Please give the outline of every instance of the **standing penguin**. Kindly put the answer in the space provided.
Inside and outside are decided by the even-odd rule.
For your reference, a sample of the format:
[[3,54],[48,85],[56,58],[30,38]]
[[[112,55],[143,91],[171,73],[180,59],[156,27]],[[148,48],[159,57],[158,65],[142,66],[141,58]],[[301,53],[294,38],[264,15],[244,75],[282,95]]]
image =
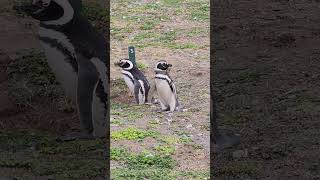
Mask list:
[[161,109],[163,111],[168,111],[172,112],[176,110],[180,110],[180,105],[178,101],[177,93],[176,88],[173,81],[170,77],[168,73],[168,68],[173,66],[165,61],[160,61],[156,64],[155,73],[155,89],[158,93],[158,97],[160,101]]
[[122,59],[118,62],[114,64],[122,68],[121,72],[126,83],[130,91],[134,96],[137,103],[140,104],[144,104],[149,102],[148,95],[150,88],[149,82],[148,81],[142,72],[138,69],[136,65],[132,63],[129,59]]
[[79,114],[82,132],[78,133],[74,133],[66,138],[73,139],[93,138],[100,137],[106,137],[108,126],[107,122],[109,105],[108,99],[109,79],[109,73],[108,69],[109,63],[108,58],[107,43],[103,36],[96,31],[90,23],[81,13],[82,4],[80,0],[34,0],[30,3],[15,7],[15,9],[23,11],[35,19],[40,21],[39,34],[40,42],[44,50],[48,63],[55,75],[57,80],[61,83],[64,88],[66,95],[76,101]]

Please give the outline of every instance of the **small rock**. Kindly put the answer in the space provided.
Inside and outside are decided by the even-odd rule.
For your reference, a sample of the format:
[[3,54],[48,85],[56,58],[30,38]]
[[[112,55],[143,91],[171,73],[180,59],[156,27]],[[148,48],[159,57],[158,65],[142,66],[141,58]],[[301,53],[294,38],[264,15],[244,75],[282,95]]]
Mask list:
[[246,149],[242,150],[239,150],[235,151],[232,153],[232,157],[236,159],[243,158],[249,157],[248,156],[248,150]]
[[185,127],[188,129],[189,129],[193,127],[193,126],[194,125],[190,124]]

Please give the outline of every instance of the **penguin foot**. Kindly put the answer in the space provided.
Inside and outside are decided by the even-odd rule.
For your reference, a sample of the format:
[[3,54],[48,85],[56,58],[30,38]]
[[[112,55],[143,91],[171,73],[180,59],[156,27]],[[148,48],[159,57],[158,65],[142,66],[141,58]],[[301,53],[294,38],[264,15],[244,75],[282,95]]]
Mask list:
[[160,113],[165,112],[169,112],[170,109],[169,108],[167,109],[158,109],[157,112]]
[[154,100],[150,103],[155,104],[160,104],[159,100],[155,99],[152,99]]
[[57,138],[57,141],[67,141],[82,140],[92,140],[96,138],[91,134],[84,132],[72,132],[70,133],[69,133],[65,135],[63,135]]

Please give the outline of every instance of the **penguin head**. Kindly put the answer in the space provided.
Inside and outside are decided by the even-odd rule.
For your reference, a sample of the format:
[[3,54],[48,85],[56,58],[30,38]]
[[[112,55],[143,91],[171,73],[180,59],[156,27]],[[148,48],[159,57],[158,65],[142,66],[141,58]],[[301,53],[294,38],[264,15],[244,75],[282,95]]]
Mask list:
[[162,60],[163,61],[159,61],[156,65],[155,70],[158,71],[166,71],[170,68],[168,67],[172,67],[172,64],[170,64],[166,61]]
[[51,25],[61,26],[66,24],[68,23],[74,18],[75,14],[76,14],[80,13],[81,7],[81,0],[32,0],[32,2],[25,2],[20,5],[14,7],[15,10],[23,12],[44,24]]
[[122,68],[122,69],[130,71],[130,70],[134,68],[134,64],[128,59],[122,59],[118,62],[114,64],[116,65]]

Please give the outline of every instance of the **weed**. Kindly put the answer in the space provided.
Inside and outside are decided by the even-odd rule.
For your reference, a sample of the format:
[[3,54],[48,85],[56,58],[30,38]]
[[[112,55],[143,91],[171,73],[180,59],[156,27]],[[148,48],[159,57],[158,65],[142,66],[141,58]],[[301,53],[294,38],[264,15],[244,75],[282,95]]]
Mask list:
[[180,139],[178,137],[172,136],[164,136],[160,138],[161,141],[169,145],[174,145],[180,142]]
[[131,155],[133,156],[129,157],[126,163],[127,163],[128,168],[133,169],[154,168],[172,168],[174,165],[174,160],[169,156],[162,156],[155,154],[154,154],[147,152],[143,152],[136,155]]
[[160,146],[156,146],[155,149],[157,151],[161,154],[168,155],[172,155],[175,151],[175,150],[174,146],[164,145]]
[[196,9],[191,12],[191,17],[189,17],[193,20],[202,21],[208,21],[209,19],[209,4],[204,4],[202,5]]
[[83,6],[82,11],[82,13],[91,21],[97,21],[97,20],[101,21],[105,21],[105,23],[108,23],[108,19],[109,13],[108,8],[104,8],[104,7],[97,3],[87,3]]
[[139,140],[143,139],[147,137],[153,137],[155,138],[159,136],[159,133],[154,131],[147,131],[138,129],[133,127],[130,127],[123,130],[114,132],[111,133],[111,138],[115,140],[120,140],[124,139],[133,140]]
[[13,97],[18,105],[26,106],[33,103],[37,100],[41,98],[45,98],[51,101],[57,98],[63,97],[64,92],[57,81],[56,81],[55,77],[47,63],[44,54],[37,52],[33,50],[28,50],[17,53],[18,57],[14,62],[10,63],[7,69],[8,76],[10,84],[9,88],[10,96]]
[[127,159],[130,155],[130,154],[126,149],[120,148],[111,148],[110,157],[111,160],[119,161],[123,161]]
[[23,168],[28,169],[32,167],[32,162],[28,161],[17,160],[13,159],[3,160],[4,159],[0,160],[0,167],[9,168]]
[[149,66],[140,62],[138,62],[137,65],[138,68],[143,71],[147,69],[148,67]]

